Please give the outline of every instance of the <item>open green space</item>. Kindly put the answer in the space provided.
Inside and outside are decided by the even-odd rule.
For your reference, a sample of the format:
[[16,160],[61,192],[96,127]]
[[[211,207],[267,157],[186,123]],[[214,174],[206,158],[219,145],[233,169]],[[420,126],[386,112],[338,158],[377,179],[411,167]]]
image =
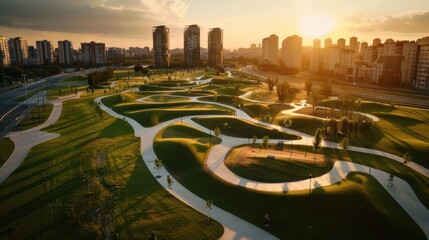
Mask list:
[[64,79],[64,82],[86,82],[88,81],[88,77],[86,76],[75,76],[73,77],[69,77],[71,78]]
[[[133,129],[122,121],[104,114],[102,121],[94,110],[93,97],[88,96],[83,99],[65,102],[60,121],[43,130],[62,134],[60,137],[34,147],[24,161],[15,172],[0,185],[0,226],[1,238],[12,239],[104,239],[108,235],[112,235],[119,239],[147,239],[151,231],[155,231],[160,239],[217,239],[223,234],[223,227],[213,220],[209,225],[204,224],[208,218],[173,197],[168,197],[168,192],[161,187],[142,161],[139,148],[141,139],[134,137]],[[93,95],[101,95],[103,92],[97,92]]]
[[[310,236],[315,236],[319,239],[341,239],[345,236],[349,239],[425,239],[424,233],[376,180],[369,175],[358,173],[349,174],[346,179],[332,186],[314,189],[310,195],[308,191],[301,191],[270,195],[257,192],[223,182],[208,172],[205,165],[205,153],[196,154],[201,148],[201,141],[189,139],[182,143],[179,139],[163,138],[164,130],[158,133],[155,139],[154,146],[157,156],[163,160],[167,169],[184,186],[204,199],[212,199],[214,204],[254,224],[263,228],[263,217],[266,212],[271,216],[270,227],[266,229],[281,239],[306,239]],[[206,150],[210,147],[208,143],[204,143]]]
[[[363,102],[361,109],[362,112],[377,116],[380,120],[371,127],[371,134],[363,138],[357,139],[351,139],[351,144],[356,146],[369,147],[401,156],[406,152],[410,153],[414,161],[429,169],[429,160],[427,157],[429,154],[429,136],[425,133],[429,133],[429,111],[418,109],[403,107],[392,107],[376,103],[367,102]],[[321,105],[335,108],[340,100],[331,100],[329,101],[323,101]]]
[[144,99],[144,101],[151,102],[179,102],[188,101],[191,99],[184,97],[175,96],[161,95],[155,95]]
[[103,103],[119,114],[129,117],[137,121],[144,127],[150,127],[169,120],[182,117],[196,115],[229,115],[233,113],[232,109],[210,104],[186,102],[166,103],[156,104],[136,102],[129,103],[123,102],[119,95],[115,95],[102,99]]
[[1,139],[0,140],[0,167],[7,161],[13,152],[15,148],[15,145],[13,141],[9,138],[3,138]]
[[260,138],[267,136],[271,139],[275,139],[296,140],[301,138],[296,135],[286,133],[269,127],[245,120],[233,117],[227,117],[223,116],[221,117],[198,117],[191,119],[201,125],[209,129],[213,130],[217,127],[220,129],[222,134],[228,136],[246,138],[251,138],[255,135]]
[[331,170],[334,162],[335,161],[328,156],[320,156],[316,159],[311,156],[306,157],[304,152],[291,152],[290,149],[279,150],[269,149],[264,149],[259,146],[239,146],[232,149],[227,155],[224,162],[227,167],[233,172],[239,176],[255,181],[272,183],[298,181],[308,179],[310,175],[313,177],[317,177],[327,173]]
[[37,106],[33,108],[29,115],[22,120],[14,129],[14,131],[21,131],[29,129],[37,126],[45,122],[49,117],[51,113],[53,108],[53,104],[45,104],[47,105],[37,107]]

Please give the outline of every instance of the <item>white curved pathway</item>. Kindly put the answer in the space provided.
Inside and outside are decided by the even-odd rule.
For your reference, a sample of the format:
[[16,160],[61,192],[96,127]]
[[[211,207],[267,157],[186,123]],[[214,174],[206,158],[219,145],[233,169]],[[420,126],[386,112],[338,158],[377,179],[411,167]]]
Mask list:
[[51,140],[60,136],[60,134],[41,131],[39,130],[49,126],[54,123],[58,120],[61,114],[63,101],[79,98],[83,92],[81,92],[76,95],[74,94],[61,97],[59,99],[55,100],[48,101],[48,103],[52,103],[54,105],[51,113],[48,119],[42,124],[30,129],[22,131],[12,132],[8,134],[8,135],[15,145],[15,148],[13,152],[6,162],[1,166],[0,171],[0,183],[1,183],[10,176],[26,157],[31,149],[33,147],[41,143]]
[[[311,182],[311,188],[331,185],[344,179],[351,172],[361,172],[371,174],[416,222],[421,228],[429,239],[429,211],[420,201],[408,183],[398,177],[394,180],[395,188],[388,187],[389,174],[363,165],[344,161],[337,161],[330,172],[316,178],[294,182],[276,183],[262,183],[243,178],[230,171],[224,164],[224,159],[229,150],[237,145],[248,144],[248,139],[222,136],[222,142],[212,148],[207,160],[208,168],[217,176],[233,184],[264,192],[283,192],[297,190],[308,190]],[[224,226],[225,232],[221,239],[269,239],[276,238],[263,230],[215,206],[210,213],[211,217],[218,221]],[[134,120],[127,117],[125,118],[135,130],[135,135],[141,139],[141,150],[144,161],[154,176],[158,173],[153,168],[153,160],[157,158],[152,146],[153,140],[157,132],[170,124],[178,121],[178,118],[168,121],[151,128],[144,128]],[[179,183],[175,183],[172,192],[174,196],[206,215],[205,201],[186,189]],[[259,122],[240,110],[236,110],[238,117],[263,125],[282,130],[301,136],[301,140],[294,140],[293,144],[306,145],[311,145],[313,137],[305,134],[278,126]],[[349,147],[349,150],[373,154],[386,157],[401,162],[402,158],[388,153],[376,150],[354,147]],[[429,170],[411,161],[408,166],[429,178]],[[184,122],[202,131],[210,131],[191,120],[195,115],[181,118]],[[163,168],[160,174],[164,177],[157,180],[164,188],[168,188],[165,178],[169,173]],[[125,117],[118,114],[106,107],[101,103],[102,109],[114,117],[121,118]],[[339,148],[338,144],[324,140],[322,145],[326,147]],[[287,114],[297,114],[292,112],[303,106],[293,104],[294,109],[288,110]],[[210,102],[205,102],[223,106],[232,109],[232,107],[222,104]],[[192,97],[191,101],[198,101],[197,97]],[[99,97],[96,101],[101,102]],[[275,139],[271,142],[279,141]]]

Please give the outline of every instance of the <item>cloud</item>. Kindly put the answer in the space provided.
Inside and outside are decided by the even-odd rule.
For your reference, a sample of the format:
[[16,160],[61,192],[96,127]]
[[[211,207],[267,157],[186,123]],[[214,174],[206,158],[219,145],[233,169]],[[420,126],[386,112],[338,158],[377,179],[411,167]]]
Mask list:
[[344,21],[351,23],[347,29],[360,32],[379,31],[391,32],[404,33],[421,33],[425,34],[429,33],[429,12],[420,13],[408,14],[406,16],[390,16],[378,18],[366,18],[356,16],[348,17]]
[[[184,14],[187,10],[188,6],[180,0],[73,0],[40,0],[36,1],[20,0],[0,0],[0,26],[46,31],[72,33],[100,34],[104,35],[126,37],[137,37],[142,36],[142,33],[149,32],[153,25],[166,25],[172,28],[178,28],[183,21],[182,19]],[[145,36],[148,38],[152,36]]]

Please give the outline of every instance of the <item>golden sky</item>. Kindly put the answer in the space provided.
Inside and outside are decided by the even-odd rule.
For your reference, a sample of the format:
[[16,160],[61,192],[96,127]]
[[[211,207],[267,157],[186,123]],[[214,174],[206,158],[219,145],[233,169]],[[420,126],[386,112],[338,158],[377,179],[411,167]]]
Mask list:
[[274,33],[280,36],[280,41],[290,35],[296,34],[304,37],[304,45],[310,45],[314,37],[331,37],[335,41],[342,36],[347,40],[353,36],[358,37],[359,41],[370,41],[377,36],[382,39],[391,38],[398,40],[414,40],[429,35],[429,0],[394,1],[390,0],[365,0],[355,1],[333,0],[314,1],[306,0],[158,0],[41,0],[34,1],[21,0],[0,0],[0,34],[8,38],[21,36],[27,39],[31,46],[37,40],[49,39],[55,46],[58,40],[71,40],[75,48],[79,47],[81,42],[97,41],[105,43],[110,47],[152,46],[152,25],[167,25],[171,32],[171,48],[183,47],[183,30],[186,25],[197,24],[201,27],[201,45],[206,48],[208,28],[221,27],[224,31],[224,46],[228,49],[247,47],[252,43],[261,43],[261,39]]

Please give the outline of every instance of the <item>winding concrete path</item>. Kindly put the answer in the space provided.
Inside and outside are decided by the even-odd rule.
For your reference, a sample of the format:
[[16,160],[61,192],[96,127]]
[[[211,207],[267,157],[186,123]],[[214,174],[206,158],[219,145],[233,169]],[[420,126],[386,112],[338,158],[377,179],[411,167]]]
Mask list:
[[30,129],[22,131],[18,131],[9,133],[8,135],[15,145],[15,148],[13,152],[6,162],[1,166],[0,171],[0,184],[11,175],[15,170],[23,161],[26,157],[31,149],[33,147],[41,143],[51,140],[60,136],[60,134],[41,131],[40,129],[47,127],[56,122],[60,117],[62,110],[62,105],[63,101],[80,98],[81,93],[64,96],[56,100],[52,100],[47,102],[54,105],[51,113],[48,119],[42,124]]
[[[429,239],[429,211],[420,201],[408,183],[396,176],[394,183],[394,188],[388,186],[389,174],[385,172],[359,164],[343,161],[337,161],[330,172],[316,178],[293,182],[275,183],[262,183],[243,178],[230,171],[224,164],[224,159],[229,150],[238,145],[248,144],[248,139],[223,136],[222,141],[211,150],[207,160],[208,168],[217,176],[228,182],[258,191],[267,192],[281,192],[307,189],[331,185],[344,179],[351,172],[361,172],[371,174],[416,222],[421,228]],[[225,232],[221,239],[271,239],[276,238],[263,230],[215,206],[209,215],[224,226]],[[180,119],[174,119],[160,124],[151,128],[144,128],[134,120],[126,117],[126,119],[135,130],[135,135],[141,139],[141,151],[145,163],[155,177],[157,173],[153,168],[153,161],[157,158],[152,146],[152,142],[157,132],[170,124],[178,121]],[[204,203],[205,201],[186,189],[179,183],[175,183],[172,194],[185,203],[204,214],[207,214]],[[312,136],[278,126],[260,122],[252,118],[242,111],[223,104],[201,101],[207,103],[220,105],[237,111],[237,117],[253,122],[292,133],[301,136],[301,140],[294,140],[293,144],[306,145],[311,145],[313,140]],[[400,162],[402,158],[391,154],[376,150],[354,147],[349,147],[350,151],[362,152],[387,157]],[[182,117],[182,121],[202,131],[208,132],[209,130],[194,122],[192,118],[197,116]],[[429,178],[429,170],[415,163],[410,163],[408,166]],[[168,174],[167,170],[161,169],[161,177],[157,180],[164,188],[168,188],[165,178]],[[118,114],[101,104],[103,110],[115,117],[122,119],[124,116]],[[339,148],[337,143],[324,141],[322,145],[326,147]],[[289,114],[304,106],[292,104],[295,109],[287,110]],[[198,97],[192,97],[191,101],[198,101]],[[276,142],[282,139],[275,139],[270,142]],[[95,101],[100,101],[100,98]]]

